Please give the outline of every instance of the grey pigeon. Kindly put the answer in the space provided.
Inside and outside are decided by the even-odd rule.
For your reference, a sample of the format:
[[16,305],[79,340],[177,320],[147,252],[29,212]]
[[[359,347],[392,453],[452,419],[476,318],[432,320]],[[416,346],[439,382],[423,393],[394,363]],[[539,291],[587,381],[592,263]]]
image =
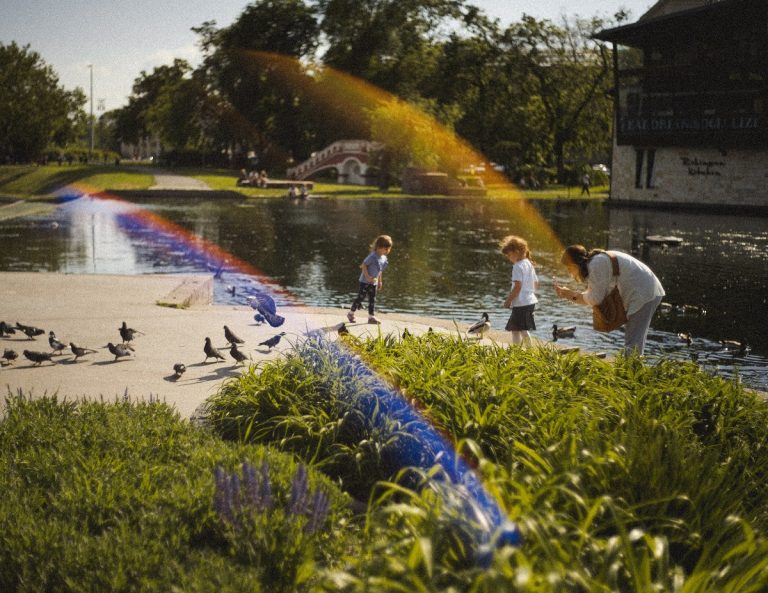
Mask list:
[[16,324],[16,328],[20,330],[27,335],[29,339],[35,339],[36,336],[41,335],[46,332],[42,329],[32,326],[25,325],[18,322]]
[[50,331],[48,340],[50,345],[52,349],[52,354],[62,354],[63,350],[67,348],[66,344],[59,341],[55,335],[54,331]]
[[222,326],[224,330],[224,334],[228,344],[243,344],[245,340],[243,340],[236,335],[229,329],[227,325]]
[[70,348],[72,352],[75,356],[74,360],[77,361],[78,358],[84,356],[89,353],[94,353],[97,351],[95,350],[79,346],[73,342],[70,342]]
[[242,363],[249,358],[246,355],[238,349],[236,344],[232,344],[230,351],[230,355],[235,359],[237,363]]
[[127,327],[126,321],[123,321],[119,331],[124,344],[132,341],[136,335],[143,335],[143,332],[132,328]]
[[0,321],[0,337],[5,337],[8,335],[17,333],[15,329],[4,321]]
[[280,333],[260,343],[259,345],[263,345],[271,349],[276,346],[280,341],[282,336],[285,335],[285,331]]
[[181,377],[186,370],[186,366],[182,363],[177,363],[173,365],[173,369],[176,377],[177,378]]
[[4,353],[2,357],[5,360],[7,364],[12,364],[14,360],[18,359],[18,353],[15,351],[11,349],[4,349]]
[[204,350],[206,357],[203,363],[207,362],[208,358],[213,358],[221,360],[225,360],[225,358],[218,349],[213,346],[209,337],[206,337],[205,340]]
[[130,345],[126,344],[118,344],[116,345],[110,342],[106,345],[109,350],[115,357],[113,362],[117,360],[122,357],[127,357],[131,356],[131,352],[133,349]]
[[55,363],[52,359],[50,353],[44,352],[30,351],[25,349],[23,352],[24,356],[29,360],[33,362],[35,366],[39,366],[43,361],[49,361]]

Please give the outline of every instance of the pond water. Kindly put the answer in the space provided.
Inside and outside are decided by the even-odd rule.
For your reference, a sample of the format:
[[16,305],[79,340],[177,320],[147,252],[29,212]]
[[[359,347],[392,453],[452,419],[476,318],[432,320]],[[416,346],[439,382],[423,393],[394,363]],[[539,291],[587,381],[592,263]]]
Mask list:
[[[500,306],[509,287],[511,266],[497,251],[498,240],[509,233],[535,238],[541,230],[517,201],[498,199],[314,199],[297,202],[274,199],[213,199],[163,198],[140,206],[149,215],[139,222],[130,214],[136,207],[119,201],[84,198],[64,203],[47,215],[0,221],[0,271],[36,271],[127,274],[204,272],[218,265],[208,246],[214,245],[232,256],[214,290],[217,302],[240,302],[252,279],[235,262],[242,261],[285,290],[283,302],[335,308],[348,308],[356,291],[359,266],[373,238],[384,231],[395,240],[383,291],[377,301],[381,313],[402,312],[472,323],[486,310],[495,328],[503,328],[509,313]],[[628,208],[584,201],[543,201],[530,203],[537,215],[549,224],[562,245],[577,243],[623,250],[645,261],[659,275],[667,293],[665,301],[679,305],[668,313],[658,312],[652,324],[647,355],[697,360],[704,368],[726,376],[739,376],[746,385],[768,391],[768,218]],[[577,326],[575,336],[560,342],[587,350],[615,352],[624,341],[620,331],[601,335],[591,330],[590,311],[555,298],[550,277],[567,278],[559,262],[559,247],[542,248],[530,242],[541,283],[535,336],[550,340],[552,324]],[[667,248],[646,243],[646,235],[678,235],[683,244]],[[720,343],[733,340],[749,345],[745,350],[729,348]],[[691,333],[691,345],[679,339],[678,333]],[[235,297],[227,293],[228,286],[236,286]]]

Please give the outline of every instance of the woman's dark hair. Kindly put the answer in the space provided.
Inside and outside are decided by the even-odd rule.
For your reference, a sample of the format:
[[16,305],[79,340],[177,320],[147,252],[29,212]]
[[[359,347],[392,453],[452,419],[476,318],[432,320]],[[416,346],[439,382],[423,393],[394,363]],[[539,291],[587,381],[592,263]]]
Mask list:
[[594,249],[588,252],[583,245],[569,245],[564,251],[561,258],[561,263],[565,265],[573,265],[577,266],[578,270],[579,279],[583,281],[586,280],[589,274],[588,268],[588,264],[592,257],[596,255],[604,252],[604,250],[598,249]]

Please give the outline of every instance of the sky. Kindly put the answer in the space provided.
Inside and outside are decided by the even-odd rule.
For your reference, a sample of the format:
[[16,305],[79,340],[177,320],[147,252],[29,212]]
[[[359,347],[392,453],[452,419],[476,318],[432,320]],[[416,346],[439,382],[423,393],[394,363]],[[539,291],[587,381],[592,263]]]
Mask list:
[[[58,75],[60,85],[69,90],[81,87],[89,99],[86,110],[90,110],[92,96],[94,113],[97,117],[102,110],[112,110],[126,105],[135,80],[143,71],[150,72],[156,67],[172,63],[174,58],[183,58],[195,66],[201,61],[197,35],[190,29],[213,19],[220,28],[231,24],[248,4],[249,0],[136,0],[116,2],[103,0],[0,0],[0,43],[7,45],[15,41],[19,46],[29,45]],[[469,0],[505,26],[520,19],[524,13],[540,19],[558,20],[562,15],[589,17],[597,15],[610,17],[620,9],[628,10],[631,15],[630,22],[636,20],[656,1],[644,0]],[[91,95],[91,76],[94,90]]]

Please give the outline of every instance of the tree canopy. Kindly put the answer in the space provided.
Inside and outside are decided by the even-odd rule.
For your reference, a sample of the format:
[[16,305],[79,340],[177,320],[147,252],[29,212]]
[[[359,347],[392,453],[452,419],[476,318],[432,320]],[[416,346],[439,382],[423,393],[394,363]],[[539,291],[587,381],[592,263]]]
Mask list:
[[0,162],[27,162],[39,159],[50,144],[62,146],[75,137],[78,129],[86,125],[86,117],[82,108],[86,101],[84,93],[79,89],[68,91],[61,87],[57,76],[53,69],[43,61],[40,55],[26,46],[21,47],[13,42],[9,45],[0,44]]
[[[364,137],[388,145],[388,161],[395,170],[408,165],[456,166],[432,132],[439,127],[462,138],[486,159],[504,165],[512,172],[526,166],[552,167],[563,180],[567,167],[576,168],[605,159],[610,149],[611,108],[611,49],[592,38],[594,31],[614,24],[600,19],[565,18],[557,23],[526,16],[505,28],[465,0],[253,0],[229,26],[219,27],[211,20],[195,28],[204,57],[197,69],[181,59],[138,75],[127,106],[103,116],[104,127],[114,135],[113,146],[151,136],[160,140],[165,151],[189,151],[207,155],[230,155],[229,165],[249,154],[257,154],[261,167],[280,170],[337,140]],[[9,130],[2,138],[14,138],[14,158],[30,157],[49,142],[62,140],[84,116],[76,114],[84,99],[81,92],[66,93],[58,88],[54,73],[32,52],[11,46],[2,53],[15,53],[20,64],[27,60],[30,84],[47,87],[55,100],[35,100],[37,115],[23,109],[25,94],[2,85],[2,122]],[[414,124],[412,107],[433,118]],[[35,134],[19,134],[20,120]],[[4,78],[14,72],[4,67]]]

